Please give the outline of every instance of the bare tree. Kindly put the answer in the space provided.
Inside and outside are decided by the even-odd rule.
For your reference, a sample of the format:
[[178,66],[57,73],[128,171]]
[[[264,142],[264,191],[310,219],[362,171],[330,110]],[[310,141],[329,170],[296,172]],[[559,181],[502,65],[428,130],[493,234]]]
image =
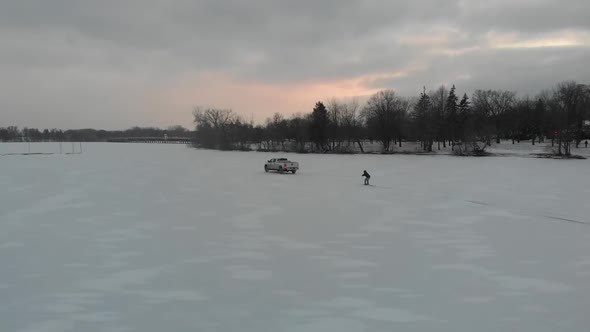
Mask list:
[[473,104],[476,109],[483,111],[494,125],[496,130],[496,143],[500,143],[500,141],[502,134],[504,116],[511,106],[512,108],[515,98],[516,92],[500,90],[475,90],[473,97]]
[[354,99],[348,102],[344,102],[341,104],[342,110],[341,122],[343,133],[343,137],[347,140],[349,148],[351,141],[357,144],[360,151],[364,154],[364,150],[362,142],[363,136],[363,118],[361,114],[360,107],[358,100]]
[[432,116],[431,120],[434,126],[435,130],[435,135],[438,145],[438,150],[440,150],[440,146],[441,140],[443,143],[443,147],[446,147],[447,129],[445,125],[446,111],[446,102],[447,96],[449,92],[443,84],[435,91],[430,91],[430,96],[432,111]]
[[364,112],[368,128],[382,144],[384,153],[390,150],[391,143],[394,138],[399,136],[408,106],[408,102],[396,96],[394,90],[385,90],[377,93],[370,97],[365,107]]
[[228,149],[231,148],[228,134],[229,126],[238,118],[231,109],[221,109],[196,107],[193,111],[194,121],[196,125],[197,137],[197,143],[205,147],[212,148]]
[[571,143],[575,140],[578,144],[583,132],[583,125],[587,110],[590,106],[590,91],[587,85],[579,84],[573,81],[566,81],[558,84],[554,90],[554,103],[551,104],[557,114],[556,119],[556,135],[558,146],[557,154],[563,154],[567,156],[571,155]]
[[301,114],[295,114],[288,122],[288,138],[293,140],[293,147],[294,151],[301,152],[307,152],[306,145],[310,140],[309,133],[309,116],[299,115]]
[[169,136],[183,137],[187,135],[189,131],[187,129],[180,125],[175,125],[173,126],[169,126],[166,130]]
[[330,150],[335,151],[339,149],[342,139],[343,134],[342,131],[342,117],[346,107],[344,103],[332,97],[327,103],[327,107],[328,117],[329,121],[327,131],[328,129],[328,136],[331,142]]

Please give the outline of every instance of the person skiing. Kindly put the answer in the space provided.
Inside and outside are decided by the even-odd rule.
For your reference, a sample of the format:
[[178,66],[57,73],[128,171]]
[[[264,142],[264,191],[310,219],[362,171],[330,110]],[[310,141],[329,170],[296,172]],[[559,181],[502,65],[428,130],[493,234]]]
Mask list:
[[585,148],[589,147],[588,146],[588,140],[586,140],[585,143]]
[[369,183],[370,175],[366,172],[368,171],[364,170],[362,176],[363,177],[365,177],[364,181],[364,185],[369,185]]

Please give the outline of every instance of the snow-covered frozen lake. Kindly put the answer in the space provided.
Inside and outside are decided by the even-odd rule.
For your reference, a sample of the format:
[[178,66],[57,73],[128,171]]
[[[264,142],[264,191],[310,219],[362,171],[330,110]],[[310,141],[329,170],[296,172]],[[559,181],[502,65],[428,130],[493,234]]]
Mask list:
[[[89,331],[257,331],[332,331],[337,332],[384,331],[588,331],[590,324],[590,160],[551,160],[513,157],[466,158],[449,156],[369,155],[332,156],[205,151],[170,145],[85,143],[82,155],[2,156],[0,160],[0,331],[38,332]],[[265,159],[284,155],[302,164],[297,175],[263,173]],[[372,187],[362,186],[361,172],[365,169],[372,175]]]

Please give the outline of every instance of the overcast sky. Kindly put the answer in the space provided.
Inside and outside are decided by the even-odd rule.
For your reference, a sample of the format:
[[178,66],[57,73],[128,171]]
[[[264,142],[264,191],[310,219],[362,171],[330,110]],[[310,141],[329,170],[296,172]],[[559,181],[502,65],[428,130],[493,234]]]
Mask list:
[[317,100],[368,95],[382,89],[393,89],[403,96],[419,95],[423,85],[434,90],[439,84],[456,85],[459,93],[470,93],[475,89],[507,89],[533,95],[563,80],[574,80],[590,84],[590,1],[586,0],[465,0],[461,1],[331,0],[230,0],[0,0],[0,126],[121,129],[136,125],[164,127],[175,124],[192,127],[192,109],[196,106],[230,108],[247,118],[261,122],[275,112],[285,113],[310,112]]

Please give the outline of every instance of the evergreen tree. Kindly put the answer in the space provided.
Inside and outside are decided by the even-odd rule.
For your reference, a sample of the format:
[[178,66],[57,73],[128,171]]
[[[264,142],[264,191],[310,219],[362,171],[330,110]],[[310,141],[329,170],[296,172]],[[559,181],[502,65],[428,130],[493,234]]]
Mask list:
[[466,141],[465,136],[466,128],[471,116],[470,109],[470,102],[468,97],[466,93],[465,93],[458,105],[458,122],[459,124],[457,133],[460,139],[464,142]]
[[453,85],[449,92],[446,102],[446,114],[447,118],[448,138],[452,141],[453,151],[454,149],[454,143],[457,138],[457,133],[459,125],[458,112],[458,98],[455,93],[455,85]]
[[421,93],[419,101],[415,104],[414,109],[413,116],[414,130],[418,135],[422,144],[423,150],[430,152],[432,151],[433,137],[434,133],[433,132],[432,103],[430,98],[428,94],[427,95],[424,87],[423,93]]
[[318,101],[315,106],[312,113],[311,117],[310,130],[310,136],[312,141],[315,145],[317,149],[324,149],[327,138],[327,130],[329,122],[327,110],[325,106],[322,102]]

